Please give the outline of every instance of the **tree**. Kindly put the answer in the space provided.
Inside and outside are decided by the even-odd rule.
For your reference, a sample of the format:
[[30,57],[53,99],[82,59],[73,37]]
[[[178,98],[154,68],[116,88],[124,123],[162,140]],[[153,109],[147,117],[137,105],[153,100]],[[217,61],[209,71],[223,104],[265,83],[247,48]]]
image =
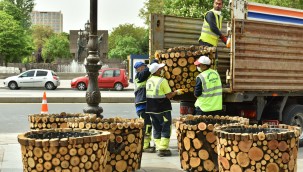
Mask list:
[[42,55],[44,62],[52,62],[57,59],[62,58],[71,58],[71,56],[69,46],[69,41],[67,36],[63,33],[61,34],[56,34],[49,38],[45,43],[42,51]]
[[30,37],[25,35],[25,33],[20,25],[18,21],[14,20],[14,18],[10,15],[4,12],[5,11],[0,11],[0,56],[4,58],[5,65],[7,66],[7,63],[12,62],[20,62],[23,56],[29,55],[30,54],[32,50],[31,45],[31,41]]
[[118,58],[123,60],[126,59],[127,55],[132,54],[139,54],[140,52],[140,48],[139,44],[136,39],[130,36],[124,36],[118,35],[120,36],[117,36],[116,44],[115,48],[111,49],[109,52],[109,56],[112,57]]
[[[120,55],[124,53],[116,53],[119,52],[127,52],[123,50],[119,50],[119,48],[121,49],[125,48],[122,46],[118,46],[125,43],[126,42],[130,43],[130,49],[135,50],[136,51],[132,51],[129,53],[147,53],[148,51],[148,32],[145,28],[141,27],[137,27],[132,24],[122,24],[117,27],[113,29],[109,36],[109,58],[117,58],[126,59],[127,55],[130,55],[128,54],[124,55],[124,57],[120,57],[122,56]],[[129,42],[134,40],[134,43]],[[129,52],[129,51],[130,50],[126,51]],[[117,56],[114,55],[119,55]]]
[[[149,19],[149,15],[153,13],[160,14],[177,16],[181,17],[202,18],[203,18],[205,13],[209,10],[213,8],[213,0],[185,0],[187,1],[181,0],[146,0],[142,9],[140,9],[139,16],[143,19],[144,19],[146,24],[150,23]],[[224,7],[222,11],[222,14],[225,20],[230,18],[230,15],[228,11],[228,1],[224,0]]]
[[0,10],[2,10],[14,17],[14,19],[20,22],[21,26],[25,29],[29,29],[29,28],[31,25],[31,13],[34,7],[34,0],[4,0],[0,2]]
[[42,49],[44,45],[44,44],[54,33],[53,29],[50,26],[34,25],[31,29],[34,45],[36,53],[35,52],[36,58],[36,62],[38,62],[38,63],[43,61],[42,54]]

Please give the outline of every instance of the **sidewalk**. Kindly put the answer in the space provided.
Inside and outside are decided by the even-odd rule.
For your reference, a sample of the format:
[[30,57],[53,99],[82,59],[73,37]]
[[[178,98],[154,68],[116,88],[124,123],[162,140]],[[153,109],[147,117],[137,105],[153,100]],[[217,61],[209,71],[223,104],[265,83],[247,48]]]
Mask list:
[[[158,157],[156,153],[143,153],[142,158],[141,165],[141,169],[136,172],[168,172],[173,171],[175,172],[180,171],[184,171],[181,169],[179,156],[177,148],[177,144],[176,133],[175,129],[173,129],[171,138],[170,147],[173,155],[170,157]],[[0,172],[22,172],[23,170],[21,156],[21,150],[20,145],[17,140],[17,133],[10,134],[0,134]]]

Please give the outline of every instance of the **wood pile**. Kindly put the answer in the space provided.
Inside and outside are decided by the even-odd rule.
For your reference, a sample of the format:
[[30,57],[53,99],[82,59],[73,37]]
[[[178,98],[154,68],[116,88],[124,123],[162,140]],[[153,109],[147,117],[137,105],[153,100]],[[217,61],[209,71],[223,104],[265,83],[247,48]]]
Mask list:
[[197,75],[199,74],[194,63],[199,57],[203,55],[207,56],[211,59],[212,63],[211,68],[214,68],[215,60],[216,47],[198,46],[191,46],[189,47],[178,47],[170,48],[166,50],[158,50],[155,54],[155,58],[159,60],[159,63],[163,63],[166,64],[165,68],[165,72],[164,76],[168,81],[170,86],[173,91],[179,89],[185,89],[185,92],[194,92],[195,80]]
[[89,114],[71,113],[67,113],[63,112],[59,114],[38,114],[28,115],[28,120],[30,124],[30,129],[34,129],[34,130],[39,129],[43,129],[62,128],[68,128],[67,124],[69,120],[83,121],[90,117],[93,114]]
[[190,171],[218,171],[217,158],[217,141],[216,137],[213,132],[214,128],[222,124],[231,123],[239,123],[248,124],[249,120],[245,118],[240,117],[218,116],[198,116],[186,115],[188,116],[183,116],[178,119],[175,124],[176,128],[178,144],[178,149],[180,157],[181,167],[183,170]]
[[254,172],[252,171],[279,172],[284,171],[293,172],[297,171],[298,143],[298,140],[302,130],[298,127],[285,125],[271,126],[265,124],[261,126],[253,125],[225,125],[215,128],[214,132],[217,136],[218,146],[218,151],[219,171],[222,172]]
[[105,131],[109,131],[111,133],[110,136],[108,149],[106,153],[107,157],[107,163],[105,167],[105,172],[112,172],[116,171],[120,172],[127,171],[134,171],[140,169],[142,156],[143,140],[143,133],[144,121],[141,119],[125,119],[116,117],[118,118],[102,118],[90,118],[86,120],[81,122],[77,121],[72,121],[68,122],[68,127],[73,127],[89,129],[93,129]]
[[104,170],[106,163],[106,153],[108,145],[108,141],[110,134],[109,132],[103,132],[95,130],[87,130],[64,128],[66,129],[56,129],[34,130],[33,131],[18,135],[18,141],[21,145],[21,149],[23,166],[23,172],[31,171],[33,172],[42,171],[60,171],[64,172],[89,171],[100,171]]

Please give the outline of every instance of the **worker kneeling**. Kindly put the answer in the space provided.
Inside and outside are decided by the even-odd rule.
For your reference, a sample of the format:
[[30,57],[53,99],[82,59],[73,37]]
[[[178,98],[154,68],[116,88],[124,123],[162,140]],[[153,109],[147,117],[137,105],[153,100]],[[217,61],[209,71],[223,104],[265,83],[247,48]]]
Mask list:
[[176,95],[180,95],[184,93],[182,89],[177,90],[173,92],[169,86],[168,81],[163,77],[164,73],[164,68],[165,64],[154,63],[150,65],[149,70],[152,76],[147,80],[146,87],[146,97],[147,101],[146,106],[146,113],[150,114],[151,118],[152,118],[153,132],[154,141],[156,145],[156,149],[158,152],[158,156],[162,157],[165,156],[171,156],[171,152],[169,149],[169,145],[171,133],[171,127],[172,121],[171,112],[172,108],[171,104],[170,99]]

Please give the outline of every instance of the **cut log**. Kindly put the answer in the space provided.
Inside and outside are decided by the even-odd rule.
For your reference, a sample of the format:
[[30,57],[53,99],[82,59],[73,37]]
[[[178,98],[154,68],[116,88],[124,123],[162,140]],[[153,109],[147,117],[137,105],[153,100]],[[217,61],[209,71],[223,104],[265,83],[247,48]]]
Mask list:
[[283,152],[287,150],[288,148],[288,144],[284,141],[280,141],[278,145],[278,149]]
[[219,156],[218,159],[219,163],[220,162],[224,169],[228,170],[229,168],[230,170],[230,166],[229,162],[225,157]]
[[273,140],[269,141],[267,145],[270,150],[276,150],[278,148],[279,142],[276,140]]
[[257,147],[253,147],[249,150],[248,154],[250,159],[256,161],[260,161],[263,157],[264,153],[263,153],[262,149],[261,149]]
[[238,165],[237,164],[233,164],[230,169],[230,172],[242,172],[242,168]]
[[182,67],[185,67],[187,64],[187,59],[185,58],[179,58],[178,61],[178,65]]
[[200,158],[196,157],[191,157],[190,160],[190,166],[194,168],[195,168],[199,166],[201,161]]
[[216,141],[216,137],[213,132],[208,132],[206,136],[206,140],[210,143],[214,143]]
[[198,154],[199,158],[201,158],[203,160],[207,160],[209,158],[209,154],[208,151],[207,151],[203,149],[199,150]]
[[126,170],[127,169],[127,165],[126,161],[122,160],[118,161],[115,165],[115,167],[118,172],[122,172]]
[[252,145],[252,140],[247,140],[245,141],[240,141],[239,144],[239,149],[243,152],[248,152],[250,149]]
[[172,72],[173,75],[177,76],[181,74],[182,70],[180,67],[177,67],[173,69]]
[[278,165],[275,163],[268,163],[266,166],[266,172],[279,172],[280,171]]
[[188,150],[186,151],[190,150],[191,146],[190,139],[191,138],[185,137],[183,141],[185,149],[186,150]]
[[192,142],[193,142],[193,145],[195,149],[199,150],[202,146],[203,144],[200,139],[196,138],[194,138]]
[[208,159],[209,160],[205,160],[203,163],[203,166],[205,170],[210,171],[212,171],[213,170],[215,166],[213,162],[212,161]]
[[249,165],[250,161],[248,154],[244,152],[239,152],[237,155],[236,159],[237,159],[238,164],[242,167],[247,167]]

